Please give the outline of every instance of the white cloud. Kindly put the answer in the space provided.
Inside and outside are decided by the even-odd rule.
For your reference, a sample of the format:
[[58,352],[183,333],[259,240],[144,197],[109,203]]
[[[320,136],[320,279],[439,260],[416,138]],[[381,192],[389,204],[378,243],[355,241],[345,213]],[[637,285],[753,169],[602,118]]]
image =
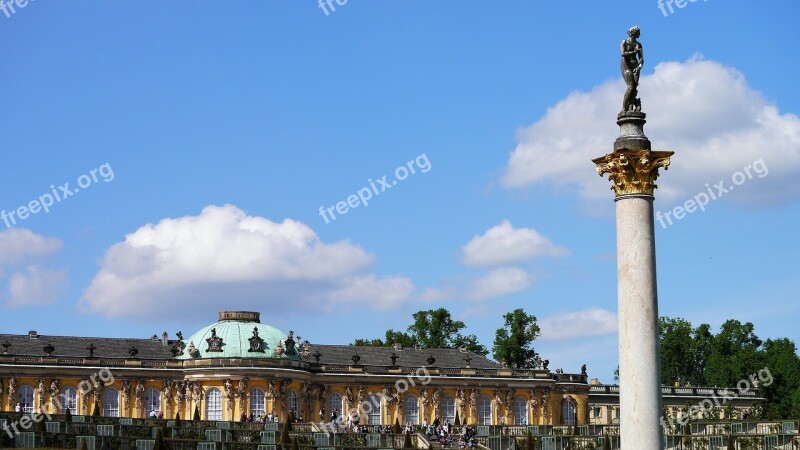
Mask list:
[[[730,186],[732,174],[762,158],[770,173],[764,178],[755,177],[726,198],[739,203],[776,202],[793,200],[800,192],[800,120],[796,114],[782,113],[759,92],[750,87],[740,72],[715,62],[696,57],[684,62],[666,62],[657,65],[653,74],[642,77],[640,87],[643,109],[649,115],[645,133],[652,139],[653,149],[669,149],[677,151],[669,171],[661,174],[657,196],[667,201],[682,200],[706,189],[705,184],[723,180]],[[518,143],[511,155],[502,181],[506,186],[519,187],[536,184],[551,186],[576,186],[581,197],[587,200],[610,200],[610,181],[598,177],[590,160],[611,151],[618,131],[615,121],[625,88],[621,78],[598,85],[589,92],[574,92],[548,110],[543,119],[518,132]]]
[[199,317],[225,308],[267,310],[274,313],[317,308],[330,309],[342,304],[359,303],[375,309],[395,308],[408,300],[414,288],[410,280],[402,277],[378,278],[367,272],[374,258],[361,248],[346,241],[325,243],[305,224],[287,219],[280,223],[249,215],[232,205],[207,207],[198,215],[164,220],[143,226],[107,250],[100,268],[79,302],[79,306],[86,310],[112,317],[147,317],[165,309]]
[[581,311],[554,314],[542,320],[539,324],[541,329],[540,340],[547,341],[557,341],[588,337],[609,335],[617,333],[618,328],[617,315],[609,311],[597,307]]
[[47,267],[51,259],[62,248],[62,242],[59,238],[45,237],[26,229],[11,228],[0,232],[0,278],[5,279],[1,289],[6,306],[13,307],[48,304],[54,303],[67,287],[67,273],[63,270],[55,270]]
[[495,266],[529,260],[541,256],[559,256],[568,253],[565,249],[556,246],[547,238],[538,233],[534,228],[514,228],[508,220],[504,220],[499,224],[489,229],[482,235],[473,237],[466,245],[462,247],[464,263],[471,266]]
[[50,270],[42,266],[31,265],[26,268],[24,272],[16,272],[10,277],[9,284],[9,306],[15,307],[20,306],[50,304],[54,303],[57,299],[64,291],[67,285],[67,275],[65,270]]
[[466,293],[467,298],[474,300],[483,300],[502,297],[526,290],[534,282],[534,277],[523,270],[519,268],[500,268],[494,270],[474,281],[471,287]]
[[6,230],[0,231],[0,266],[20,264],[27,261],[40,259],[52,255],[62,248],[62,243],[60,239],[46,237],[36,234],[27,229],[23,229],[12,228]]

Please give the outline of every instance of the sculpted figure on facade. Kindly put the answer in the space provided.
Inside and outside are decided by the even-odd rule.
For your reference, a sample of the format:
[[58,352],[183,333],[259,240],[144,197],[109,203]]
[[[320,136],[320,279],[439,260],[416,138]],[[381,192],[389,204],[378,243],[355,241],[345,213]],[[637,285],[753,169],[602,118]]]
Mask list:
[[4,393],[4,385],[3,380],[4,379],[0,378],[0,408],[2,408],[2,400]]
[[434,390],[433,395],[433,411],[437,412],[440,411],[441,403],[441,397],[443,392],[443,388],[438,388]]
[[273,400],[277,400],[278,394],[277,384],[276,380],[269,380],[268,385],[267,394],[269,399]]
[[360,405],[365,399],[366,397],[366,387],[364,386],[359,386],[358,389],[358,395],[357,400]]
[[201,385],[199,381],[193,381],[191,385],[191,391],[192,399],[195,405],[200,405],[199,404],[202,399],[203,394]]
[[233,383],[230,379],[225,379],[223,383],[223,388],[225,397],[227,400],[227,409],[232,412],[234,405],[234,397],[235,395]]
[[[167,407],[171,404],[173,395],[172,393],[172,389],[174,382],[170,379],[163,379],[163,387],[162,391],[165,404]],[[162,408],[165,409],[167,408]]]
[[137,383],[134,394],[135,402],[135,406],[136,410],[142,410],[144,403],[144,397],[145,389],[144,384],[141,380],[137,380]]
[[351,385],[347,385],[345,391],[345,397],[349,406],[352,406],[354,400],[352,387]]
[[549,392],[545,391],[542,395],[541,403],[542,405],[543,412],[543,416],[545,420],[549,419],[550,415],[549,408],[548,409],[549,399]]
[[175,393],[176,407],[177,411],[182,411],[182,408],[184,401],[186,389],[186,380],[178,380],[174,383],[175,387]]
[[38,378],[34,381],[36,381],[36,388],[37,400],[36,402],[38,411],[41,411],[44,403],[45,391],[45,382],[44,378]]
[[60,381],[57,377],[51,381],[49,389],[50,400],[51,404],[56,404],[57,401],[61,400],[57,398],[61,395]]
[[238,385],[236,389],[240,404],[240,408],[244,409],[245,400],[247,395],[248,383],[249,379],[246,377],[239,380]]
[[466,419],[465,413],[467,404],[466,397],[466,393],[465,389],[457,389],[456,395],[458,402],[458,408],[461,419],[464,420]]
[[513,423],[514,412],[513,414],[514,404],[514,396],[515,392],[513,388],[506,391],[506,399],[505,403],[506,407],[506,415],[507,423]]
[[[534,420],[539,417],[539,402],[538,397],[539,393],[535,390],[530,390],[530,402]],[[535,424],[538,422],[533,422],[531,423]]]
[[129,380],[123,380],[121,389],[120,393],[122,401],[123,413],[128,413],[130,406],[130,395],[131,385]]
[[429,391],[426,387],[421,390],[421,407],[422,405],[421,411],[423,417],[427,417],[429,413],[430,402],[431,402]]
[[477,418],[477,407],[479,392],[477,389],[472,389],[470,394],[469,407],[471,417]]

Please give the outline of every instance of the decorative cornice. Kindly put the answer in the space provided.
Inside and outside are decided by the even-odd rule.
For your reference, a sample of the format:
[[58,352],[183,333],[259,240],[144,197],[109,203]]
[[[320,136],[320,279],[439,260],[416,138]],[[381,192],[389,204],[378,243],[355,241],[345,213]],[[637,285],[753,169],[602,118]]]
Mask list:
[[670,159],[674,152],[669,151],[631,150],[624,149],[616,151],[592,160],[595,164],[599,175],[609,174],[609,180],[613,183],[611,188],[615,193],[617,198],[628,195],[645,195],[652,196],[657,186],[655,182],[659,175],[658,169],[663,167],[666,171],[670,164]]

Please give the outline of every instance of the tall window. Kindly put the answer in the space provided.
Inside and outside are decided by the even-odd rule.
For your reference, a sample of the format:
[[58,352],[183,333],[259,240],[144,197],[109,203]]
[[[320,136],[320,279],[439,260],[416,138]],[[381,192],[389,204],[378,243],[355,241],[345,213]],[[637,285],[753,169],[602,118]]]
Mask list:
[[575,425],[576,421],[576,407],[574,402],[569,399],[565,399],[562,404],[562,423],[565,425]]
[[342,397],[339,393],[333,393],[329,396],[328,403],[327,419],[330,418],[332,413],[337,410],[337,417],[341,418],[343,410]]
[[251,389],[250,402],[250,415],[253,416],[259,417],[265,413],[265,393],[262,389],[258,388]]
[[298,404],[297,393],[293,390],[288,391],[288,410],[293,414],[296,419],[298,416]]
[[205,420],[212,421],[222,421],[222,396],[221,391],[217,388],[211,388],[206,391],[206,406],[205,411],[206,415]]
[[490,398],[486,396],[482,396],[479,400],[478,405],[478,423],[481,425],[492,425],[492,404]]
[[368,398],[368,425],[381,425],[381,397],[375,393],[371,393]]
[[445,396],[442,398],[441,409],[441,418],[444,423],[454,424],[455,420],[455,401],[453,397],[449,396]]
[[407,421],[414,425],[419,425],[419,406],[417,397],[413,395],[408,395],[405,400],[404,410],[405,416],[406,421]]
[[108,388],[105,392],[103,396],[103,417],[119,417],[119,394],[117,390],[113,388]]
[[527,424],[527,402],[525,398],[521,397],[517,397],[514,401],[514,424],[519,425],[523,424]]
[[65,387],[61,394],[61,410],[64,414],[68,409],[72,415],[77,414],[77,393],[75,389],[71,387]]
[[161,411],[161,394],[159,390],[151,388],[146,391],[145,400],[145,413],[149,414],[153,411]]
[[23,385],[19,390],[18,401],[21,407],[22,412],[29,413],[34,413],[34,391],[32,387],[27,385]]

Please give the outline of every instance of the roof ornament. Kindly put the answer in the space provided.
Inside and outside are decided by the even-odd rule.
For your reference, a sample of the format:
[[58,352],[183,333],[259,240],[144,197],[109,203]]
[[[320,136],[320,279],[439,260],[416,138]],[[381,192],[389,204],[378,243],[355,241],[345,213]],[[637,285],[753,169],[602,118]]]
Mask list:
[[47,354],[48,358],[50,356],[52,356],[52,354],[55,350],[54,346],[51,344],[49,343],[43,347],[43,351]]
[[284,352],[285,352],[281,341],[278,341],[275,351],[275,355],[279,358],[283,356]]
[[352,360],[354,365],[358,365],[359,362],[361,358],[358,354],[357,352],[352,356]]
[[253,336],[248,339],[250,346],[248,352],[252,352],[265,353],[265,343],[263,339],[259,336],[258,327],[253,327]]
[[317,349],[312,355],[314,358],[316,363],[319,363],[322,355],[320,351]]
[[132,346],[128,351],[131,357],[131,358],[135,358],[136,356],[139,352],[137,348]]
[[193,341],[190,341],[187,351],[190,357],[195,357],[193,358],[199,357],[199,351],[196,347]]
[[287,338],[284,342],[285,346],[285,351],[284,353],[288,356],[292,356],[297,354],[297,351],[295,347],[294,332],[290,330]]
[[427,361],[428,365],[431,366],[435,363],[436,359],[432,356],[429,356],[426,361]]
[[393,352],[390,357],[391,359],[392,366],[396,366],[397,365],[396,362],[399,357],[396,353]]
[[300,353],[301,356],[304,361],[308,361],[311,355],[310,344],[308,340],[305,340],[302,345],[302,349]]
[[3,354],[8,354],[8,348],[12,346],[11,345],[6,339],[2,344],[3,350]]
[[207,338],[206,341],[208,345],[207,352],[223,352],[222,345],[223,347],[223,339],[216,335],[216,328],[211,328],[211,337]]
[[471,357],[468,352],[464,358],[465,366],[465,368],[470,368]]
[[89,356],[90,358],[94,358],[94,353],[97,348],[93,343],[89,343],[91,344],[85,349],[89,351]]

